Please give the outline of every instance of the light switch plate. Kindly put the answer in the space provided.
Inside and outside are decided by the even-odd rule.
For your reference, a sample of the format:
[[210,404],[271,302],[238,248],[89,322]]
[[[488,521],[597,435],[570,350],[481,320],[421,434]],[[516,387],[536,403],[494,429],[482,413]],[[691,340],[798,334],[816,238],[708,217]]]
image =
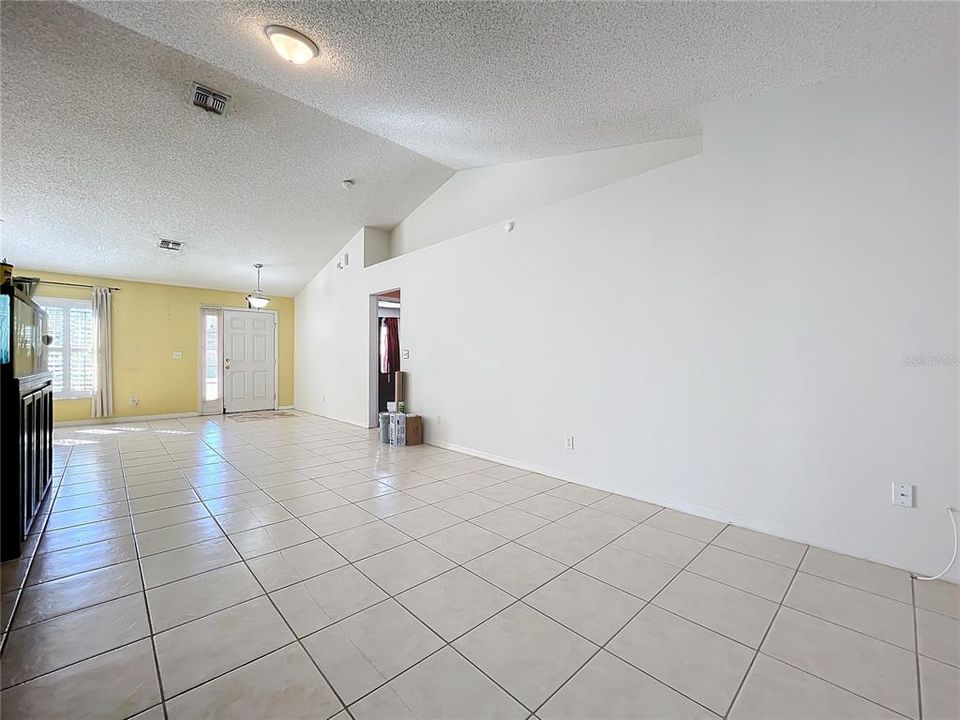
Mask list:
[[173,359],[178,359],[176,360],[182,359],[182,352],[178,351],[177,352],[173,352]]
[[409,349],[405,349],[402,351],[402,355],[403,359],[409,359],[410,355]]

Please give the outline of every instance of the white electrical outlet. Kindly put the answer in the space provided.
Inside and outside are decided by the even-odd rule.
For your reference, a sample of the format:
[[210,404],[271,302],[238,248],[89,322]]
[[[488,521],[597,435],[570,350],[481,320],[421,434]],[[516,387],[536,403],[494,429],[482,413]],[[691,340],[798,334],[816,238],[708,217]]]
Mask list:
[[440,414],[436,414],[435,419],[436,424],[438,425],[442,424],[442,415]]
[[564,448],[568,450],[575,450],[574,440],[574,436],[569,436],[564,439]]
[[914,492],[915,486],[908,484],[893,483],[892,490],[892,502],[896,505],[906,507],[914,507]]
[[131,406],[137,406],[139,403],[139,398],[137,397],[131,397],[129,402]]
[[173,359],[177,360],[182,359],[182,352],[178,351],[174,351],[176,352],[173,352]]

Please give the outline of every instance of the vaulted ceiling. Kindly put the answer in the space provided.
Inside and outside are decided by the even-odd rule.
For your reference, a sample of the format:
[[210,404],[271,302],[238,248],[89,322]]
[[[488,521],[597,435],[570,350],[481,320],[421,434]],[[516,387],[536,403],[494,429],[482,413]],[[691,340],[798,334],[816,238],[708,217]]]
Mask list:
[[[698,134],[700,108],[707,102],[731,99],[773,86],[806,84],[923,58],[955,41],[956,27],[943,22],[947,10],[922,3],[792,2],[297,2],[270,0],[246,2],[200,2],[173,0],[126,2],[94,0],[83,5],[125,26],[457,169]],[[300,69],[278,61],[262,32],[271,23],[287,24],[315,39],[321,48],[320,62]]]
[[[932,3],[466,2],[204,2],[165,0],[130,2],[2,2],[3,251],[24,267],[243,290],[250,285],[251,262],[265,262],[264,287],[274,293],[296,291],[363,225],[393,227],[457,169],[698,134],[701,107],[775,87],[807,84],[940,57],[956,48],[957,5]],[[275,55],[262,29],[272,23],[292,26],[316,40],[321,57],[306,66],[292,66]],[[225,116],[207,114],[188,103],[194,80],[233,96]],[[162,255],[155,247],[160,236],[187,243],[180,256]],[[348,192],[339,186],[348,177],[356,182]]]

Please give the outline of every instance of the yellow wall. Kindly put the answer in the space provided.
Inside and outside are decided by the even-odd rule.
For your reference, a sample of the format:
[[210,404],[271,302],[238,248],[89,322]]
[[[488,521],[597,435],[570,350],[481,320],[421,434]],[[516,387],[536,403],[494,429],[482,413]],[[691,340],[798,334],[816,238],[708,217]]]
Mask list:
[[[199,309],[201,305],[246,308],[245,293],[42,272],[16,267],[15,275],[67,282],[116,287],[121,290],[113,294],[112,331],[114,417],[198,412],[198,381]],[[278,312],[278,406],[293,404],[294,320],[294,298],[271,296],[270,309]],[[91,417],[91,399],[55,399],[54,414],[56,421],[84,420]],[[90,289],[45,284],[41,282],[35,294],[39,297],[90,298]],[[134,406],[129,402],[131,397],[139,397],[139,404]],[[173,359],[173,352],[182,352],[182,359]]]

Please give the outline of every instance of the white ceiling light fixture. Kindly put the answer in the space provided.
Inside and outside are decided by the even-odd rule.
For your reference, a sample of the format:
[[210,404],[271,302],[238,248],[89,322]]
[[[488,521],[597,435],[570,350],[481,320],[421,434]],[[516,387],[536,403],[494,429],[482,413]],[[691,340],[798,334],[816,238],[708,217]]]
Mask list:
[[257,288],[255,292],[246,296],[248,307],[259,310],[267,306],[270,302],[270,298],[264,295],[261,286],[261,270],[263,266],[260,262],[253,265],[257,270]]
[[295,64],[304,64],[315,58],[319,53],[317,45],[305,35],[285,26],[275,25],[269,25],[264,29],[277,53],[286,60]]

